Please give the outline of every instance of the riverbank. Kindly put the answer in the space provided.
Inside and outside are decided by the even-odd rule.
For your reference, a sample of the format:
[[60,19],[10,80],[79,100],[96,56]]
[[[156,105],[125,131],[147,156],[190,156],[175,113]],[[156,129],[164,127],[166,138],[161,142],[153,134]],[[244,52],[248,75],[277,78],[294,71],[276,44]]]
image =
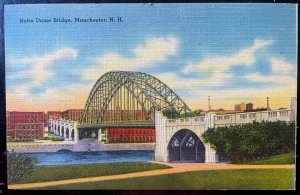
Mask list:
[[45,182],[22,184],[18,184],[8,185],[9,189],[70,189],[74,190],[97,189],[294,189],[294,173],[295,165],[244,165],[222,164],[199,164],[195,163],[191,164],[181,164],[177,163],[171,168],[137,172],[131,173],[83,178],[62,180],[58,181]]
[[166,165],[154,163],[115,163],[111,164],[100,164],[80,165],[58,166],[43,166],[35,167],[31,175],[26,176],[17,182],[18,184],[27,183],[43,182],[52,181],[57,181],[61,180],[83,178],[99,176],[116,175],[137,172],[152,170],[171,168],[171,167]]

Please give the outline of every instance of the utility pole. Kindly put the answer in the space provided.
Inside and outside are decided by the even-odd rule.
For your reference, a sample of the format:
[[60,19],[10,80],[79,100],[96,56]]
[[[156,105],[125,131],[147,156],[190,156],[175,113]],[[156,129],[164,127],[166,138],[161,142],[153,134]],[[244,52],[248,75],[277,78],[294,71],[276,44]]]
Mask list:
[[269,97],[267,97],[267,110],[270,110],[269,103]]
[[210,100],[210,96],[208,96],[208,111],[212,110],[211,109]]

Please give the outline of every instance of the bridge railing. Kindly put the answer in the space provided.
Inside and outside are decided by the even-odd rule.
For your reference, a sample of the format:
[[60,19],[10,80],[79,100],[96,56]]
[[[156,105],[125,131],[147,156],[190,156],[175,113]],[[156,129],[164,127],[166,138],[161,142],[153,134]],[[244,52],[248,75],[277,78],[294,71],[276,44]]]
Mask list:
[[284,121],[290,121],[291,119],[291,115],[290,117],[291,111],[288,109],[285,109],[281,110],[277,110],[265,111],[253,112],[239,113],[235,114],[215,115],[214,118],[214,124],[218,126],[219,125],[234,125],[247,123],[251,123],[254,121],[260,122],[263,121],[275,121],[279,120]]
[[168,126],[169,125],[191,125],[195,124],[199,125],[200,124],[204,124],[205,120],[205,119],[204,115],[202,118],[202,116],[200,117],[193,117],[185,118],[171,119],[167,119],[166,121]]

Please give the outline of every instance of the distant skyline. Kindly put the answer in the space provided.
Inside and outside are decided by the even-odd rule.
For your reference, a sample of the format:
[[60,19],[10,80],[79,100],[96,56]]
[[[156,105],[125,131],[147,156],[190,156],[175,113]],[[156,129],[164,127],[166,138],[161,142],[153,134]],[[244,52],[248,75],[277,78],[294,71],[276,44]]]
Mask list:
[[[97,79],[108,71],[121,70],[145,72],[159,79],[166,84],[194,110],[199,108],[207,110],[208,106],[208,96],[210,96],[212,109],[220,108],[233,110],[234,104],[252,102],[255,107],[266,107],[266,97],[270,98],[270,108],[289,107],[291,97],[297,96],[297,5],[293,4],[136,4],[51,4],[45,5],[37,4],[35,5],[6,5],[4,14],[5,26],[6,93],[7,111],[61,111],[69,109],[83,109],[89,93]],[[75,18],[86,19],[107,19],[112,18],[116,20],[121,17],[122,22],[74,22]],[[53,18],[69,19],[73,22],[53,22]],[[33,20],[33,23],[22,23],[21,20]],[[52,22],[39,22],[49,18]]]

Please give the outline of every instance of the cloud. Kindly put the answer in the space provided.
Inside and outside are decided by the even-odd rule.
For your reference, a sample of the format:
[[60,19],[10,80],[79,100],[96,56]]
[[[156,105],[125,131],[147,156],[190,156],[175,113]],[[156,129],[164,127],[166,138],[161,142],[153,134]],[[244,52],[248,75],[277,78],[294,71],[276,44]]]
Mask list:
[[215,56],[207,58],[197,63],[191,63],[184,67],[182,70],[183,73],[189,73],[197,71],[200,72],[209,72],[213,73],[218,72],[222,72],[224,73],[234,66],[249,65],[253,64],[256,60],[255,55],[254,55],[256,51],[272,44],[273,40],[264,40],[256,39],[251,47],[243,49],[241,49],[238,53],[228,56]]
[[[28,84],[28,88],[41,85],[46,81],[52,76],[54,75],[54,73],[51,68],[52,65],[57,62],[63,60],[70,58],[76,58],[78,51],[72,48],[62,48],[51,53],[40,56],[26,57],[19,60],[18,59],[18,64],[24,64],[28,65],[28,69],[24,71],[18,73],[19,77],[25,78],[29,78],[31,80],[30,85],[30,87]],[[13,61],[12,65],[16,67],[17,65],[17,61]]]
[[[272,74],[268,76],[257,73],[252,73],[243,75],[239,75],[239,79],[245,78],[251,81],[270,82],[277,84],[276,86],[258,87],[260,86],[249,86],[245,85],[244,88],[239,88],[226,86],[226,82],[235,79],[233,73],[231,73],[230,68],[236,66],[252,66],[256,61],[255,53],[260,50],[272,44],[273,40],[260,40],[256,39],[251,47],[242,49],[236,53],[228,56],[206,58],[197,63],[189,63],[184,67],[182,69],[183,76],[177,72],[168,72],[155,75],[158,78],[164,82],[173,89],[193,108],[200,108],[207,109],[207,98],[210,94],[214,102],[216,108],[233,109],[233,105],[242,101],[254,101],[255,106],[265,106],[265,99],[268,95],[272,100],[274,109],[283,106],[289,107],[289,102],[291,97],[296,96],[296,91],[297,85],[295,74],[296,70],[295,65],[287,63],[285,60],[274,57],[270,59],[272,67]],[[200,73],[207,76],[201,78],[197,77],[193,73]],[[227,87],[222,89],[223,85]]]
[[[197,63],[189,63],[183,67],[181,71],[186,77],[180,76],[174,72],[168,72],[159,74],[156,76],[167,82],[173,88],[181,89],[186,87],[187,85],[194,90],[199,90],[200,87],[214,87],[221,86],[227,81],[233,77],[233,74],[228,70],[234,66],[248,66],[252,64],[256,61],[255,54],[256,51],[272,44],[273,40],[264,40],[256,39],[251,47],[245,48],[240,50],[236,53],[228,56],[206,58]],[[196,78],[189,74],[197,72],[207,76],[200,78]]]
[[267,74],[262,74],[258,72],[252,73],[248,75],[245,76],[246,79],[253,82],[266,83],[281,85],[292,85],[296,84],[297,80],[296,75],[297,70],[296,69],[297,66],[295,64],[291,64],[285,61],[284,59],[274,57],[270,60],[271,66],[271,70],[272,68],[271,74],[265,75]]
[[28,111],[35,111],[64,110],[74,108],[83,109],[86,101],[88,97],[90,91],[93,85],[90,83],[88,84],[77,84],[65,86],[60,86],[56,88],[48,88],[42,93],[37,94],[33,94],[28,91],[29,85],[24,84],[19,86],[16,88],[7,91],[6,96],[6,100],[7,110]]
[[97,58],[95,64],[88,68],[84,70],[80,77],[84,80],[95,80],[99,78],[103,74],[106,72],[116,70],[128,70],[132,71],[151,66],[155,65],[155,63],[162,62],[166,61],[168,57],[176,55],[177,49],[179,44],[178,39],[173,36],[166,37],[161,37],[148,39],[144,44],[136,46],[131,52],[135,55],[132,57],[125,57],[115,53],[108,53],[104,55]]
[[187,87],[191,90],[199,90],[204,87],[206,88],[209,87],[215,87],[220,86],[229,79],[231,78],[230,74],[226,74],[216,73],[211,76],[203,78],[187,77],[180,76],[175,72],[166,72],[164,73],[160,73],[155,75],[155,77],[159,79],[173,89],[186,89]]

